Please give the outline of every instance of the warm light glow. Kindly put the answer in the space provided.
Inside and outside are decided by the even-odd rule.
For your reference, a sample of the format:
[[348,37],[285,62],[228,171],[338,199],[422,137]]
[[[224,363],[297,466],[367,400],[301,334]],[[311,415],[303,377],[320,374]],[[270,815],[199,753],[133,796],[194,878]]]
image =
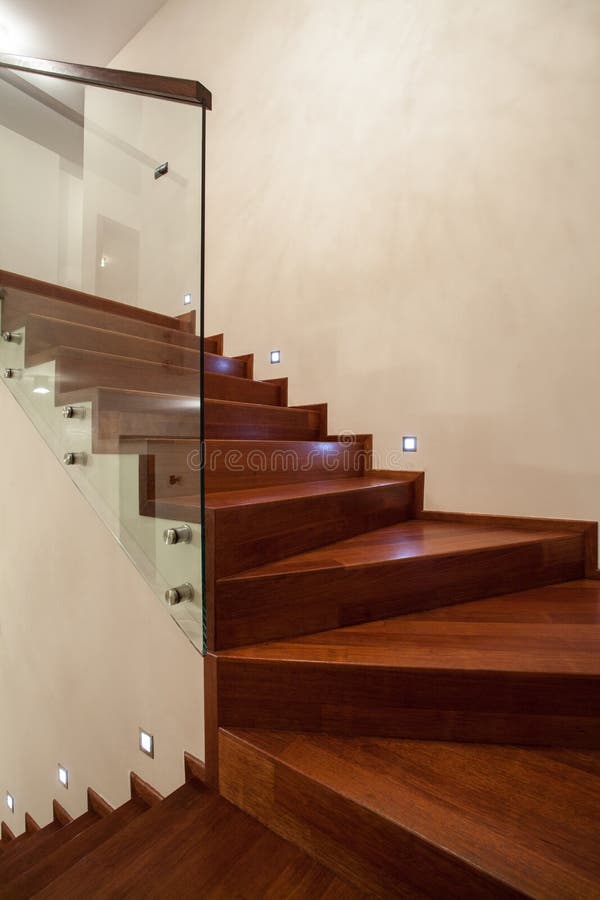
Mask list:
[[190,305],[192,302],[192,294],[190,293],[186,293],[185,292],[183,301],[184,305]]
[[14,813],[14,809],[15,803],[13,796],[9,793],[7,791],[6,798],[6,804],[9,810]]
[[108,263],[107,257],[103,255],[100,259],[100,268],[106,268]]
[[60,784],[67,788],[68,788],[69,778],[68,771],[63,766],[59,765],[58,768],[58,779]]
[[39,386],[41,387],[36,387],[32,390],[34,394],[46,395],[50,393],[50,391],[48,388]]
[[416,452],[417,448],[417,438],[414,436],[403,436],[402,441],[402,448],[404,452]]
[[270,354],[270,360],[271,364],[275,364],[280,363],[281,359],[281,351],[277,350],[273,350]]

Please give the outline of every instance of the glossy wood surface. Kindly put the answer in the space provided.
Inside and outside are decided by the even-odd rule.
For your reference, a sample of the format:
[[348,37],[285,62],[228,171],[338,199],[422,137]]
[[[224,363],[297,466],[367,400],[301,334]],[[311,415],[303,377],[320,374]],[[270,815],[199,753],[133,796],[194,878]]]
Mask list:
[[576,751],[313,735],[253,731],[221,732],[221,789],[223,794],[289,839],[312,851],[324,862],[380,897],[508,898],[526,896],[558,900],[575,900],[597,897],[600,874],[597,815],[600,798],[600,752]]
[[426,609],[582,577],[584,573],[584,549],[581,534],[510,529],[412,520],[363,534],[313,550],[220,578],[217,585],[217,618],[215,648],[222,648],[314,632]]
[[[68,868],[51,873],[56,876],[40,888],[34,879],[37,898],[80,898],[83,885],[86,897],[151,897],[212,898],[243,897],[252,900],[287,897],[303,900],[323,898],[327,900],[353,900],[365,895],[299,849],[263,827],[260,823],[196,782],[189,782],[156,806],[121,823],[119,830],[79,857],[68,857],[64,847],[63,858]],[[27,897],[27,875],[15,882],[17,890],[13,897]],[[100,826],[95,826],[87,835],[99,834]],[[48,872],[42,877],[38,864],[36,878],[47,878]],[[106,828],[111,816],[100,823]]]
[[[13,331],[25,327],[28,315],[38,315],[110,331],[121,334],[187,348],[199,351],[201,344],[199,337],[177,328],[177,320],[168,318],[166,325],[141,320],[134,316],[111,312],[86,305],[84,302],[69,302],[14,288],[4,289],[4,297],[1,301],[2,331]],[[219,345],[216,338],[205,338],[205,351],[219,354]],[[136,307],[125,307],[130,310]]]
[[154,312],[143,308],[111,300],[62,286],[46,282],[26,276],[0,269],[0,290],[4,291],[7,296],[11,296],[11,289],[29,294],[83,308],[116,315],[176,330],[185,330],[185,325],[179,322],[177,318]]
[[[147,339],[108,330],[37,315],[28,315],[25,324],[25,366],[35,366],[55,358],[57,347],[69,347],[79,350],[88,350],[158,363],[167,366],[192,369],[199,371],[201,362],[199,350]],[[246,364],[242,361],[204,352],[205,371],[236,376],[246,378]]]
[[199,106],[211,109],[212,99],[210,91],[198,82],[187,79],[86,65],[5,53],[0,53],[0,68],[80,83],[91,86]]
[[[226,726],[390,736],[442,740],[600,747],[600,584],[585,580],[457,607],[439,620],[435,613],[407,616],[290,640],[219,653],[217,665],[219,719]],[[556,611],[559,622],[528,622],[531,606],[544,609],[547,605]],[[500,621],[495,620],[492,610],[501,608]]]

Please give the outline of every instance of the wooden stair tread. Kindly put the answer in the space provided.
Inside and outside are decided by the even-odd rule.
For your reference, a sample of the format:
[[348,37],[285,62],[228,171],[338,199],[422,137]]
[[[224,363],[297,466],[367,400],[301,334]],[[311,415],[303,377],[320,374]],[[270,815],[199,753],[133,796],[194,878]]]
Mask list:
[[318,570],[377,565],[388,562],[477,551],[500,546],[507,547],[544,541],[559,541],[573,536],[569,531],[521,529],[516,528],[414,519],[372,531],[315,549],[247,570],[233,577],[257,577]]
[[413,476],[406,474],[393,480],[375,475],[366,475],[354,478],[344,478],[321,481],[306,482],[296,484],[244,489],[244,490],[213,493],[207,493],[206,504],[208,508],[217,509],[248,506],[274,502],[291,501],[313,496],[340,493],[348,493],[375,488],[383,488],[397,485],[399,481],[413,481]]
[[426,890],[427,896],[468,897],[531,896],[573,900],[597,896],[600,879],[600,848],[598,844],[597,812],[600,801],[600,752],[517,747],[298,734],[239,729],[222,731],[221,791],[280,831],[333,853],[338,843],[340,859],[350,852],[372,854],[384,879],[389,878],[389,896],[398,896],[402,877],[417,891]]
[[53,852],[99,821],[101,816],[92,811],[88,811],[77,818],[65,825],[54,827],[50,830],[42,829],[34,834],[24,846],[26,849],[12,860],[2,860],[3,864],[0,874],[0,885],[11,883],[13,879],[21,875],[38,862],[40,858]]
[[258,899],[267,895],[270,885],[277,884],[281,892],[278,896],[306,898],[327,896],[354,899],[364,895],[296,847],[286,842],[213,792],[193,783],[188,783],[110,838],[36,895],[47,898],[79,898],[82,884],[88,897],[125,896],[177,896],[183,898],[228,896],[226,886],[231,887],[232,895]]
[[350,665],[372,667],[442,669],[483,671],[488,670],[600,675],[600,581],[583,580],[412,614],[269,643],[243,647],[221,652],[221,657]]
[[[75,323],[48,316],[28,314],[25,326],[25,362],[27,366],[34,366],[54,359],[59,348],[66,347],[76,350],[87,350],[118,356],[199,371],[201,363],[200,349],[189,348],[167,341],[158,340],[84,324]],[[205,351],[204,360],[206,371],[246,378],[246,364],[242,361]]]
[[[85,829],[56,846],[49,846],[41,858],[10,883],[10,894],[6,894],[6,900],[24,900],[48,885],[56,878],[123,828],[131,821],[146,812],[148,808],[146,804],[135,797],[113,812],[91,824]],[[0,900],[5,900],[3,892],[0,888]]]

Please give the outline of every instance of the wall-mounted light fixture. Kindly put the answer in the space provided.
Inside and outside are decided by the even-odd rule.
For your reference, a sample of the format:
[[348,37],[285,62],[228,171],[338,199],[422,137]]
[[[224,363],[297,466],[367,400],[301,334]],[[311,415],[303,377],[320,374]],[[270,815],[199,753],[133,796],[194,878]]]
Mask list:
[[271,364],[276,364],[280,363],[281,359],[281,351],[279,350],[272,350],[270,353],[270,360]]
[[6,805],[9,810],[13,813],[14,813],[15,805],[14,797],[8,792],[7,791],[6,798]]
[[192,294],[188,292],[184,294],[183,300],[183,304],[186,305],[190,305],[192,302]]
[[67,789],[69,785],[69,774],[67,769],[59,763],[58,768],[58,780],[61,785]]
[[417,438],[414,436],[403,436],[402,441],[402,448],[404,452],[417,452]]
[[154,759],[154,736],[140,728],[139,733],[139,749],[144,753]]

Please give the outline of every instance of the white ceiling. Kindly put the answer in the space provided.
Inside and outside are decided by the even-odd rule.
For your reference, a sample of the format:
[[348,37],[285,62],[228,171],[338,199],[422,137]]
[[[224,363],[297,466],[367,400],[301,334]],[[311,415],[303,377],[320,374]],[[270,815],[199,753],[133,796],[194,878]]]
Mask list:
[[106,65],[167,0],[57,0],[0,0],[0,51],[62,60],[85,64]]

